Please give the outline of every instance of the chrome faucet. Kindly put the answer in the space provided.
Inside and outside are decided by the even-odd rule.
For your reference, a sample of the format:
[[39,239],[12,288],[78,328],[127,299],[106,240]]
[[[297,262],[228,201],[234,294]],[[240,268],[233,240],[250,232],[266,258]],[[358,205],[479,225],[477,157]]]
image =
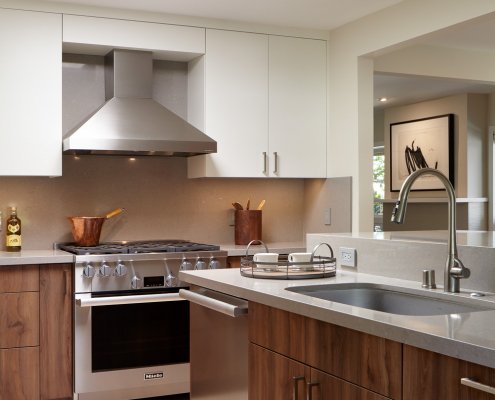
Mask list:
[[470,270],[466,268],[458,257],[456,239],[456,198],[454,189],[447,177],[436,169],[428,168],[423,168],[414,172],[407,177],[402,186],[392,214],[391,221],[401,225],[404,221],[406,211],[407,199],[411,188],[415,180],[420,176],[426,174],[436,176],[443,184],[447,192],[448,198],[448,254],[444,274],[444,291],[449,292],[456,293],[460,292],[460,279],[470,277]]

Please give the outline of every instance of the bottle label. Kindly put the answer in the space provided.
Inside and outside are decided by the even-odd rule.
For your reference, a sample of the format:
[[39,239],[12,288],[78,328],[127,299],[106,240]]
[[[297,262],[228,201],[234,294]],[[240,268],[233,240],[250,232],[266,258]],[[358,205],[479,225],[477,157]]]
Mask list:
[[18,224],[13,225],[9,224],[7,226],[7,231],[14,234],[20,230],[20,225]]
[[21,245],[21,237],[20,235],[10,234],[12,235],[7,235],[6,240],[6,246],[9,247],[20,247]]

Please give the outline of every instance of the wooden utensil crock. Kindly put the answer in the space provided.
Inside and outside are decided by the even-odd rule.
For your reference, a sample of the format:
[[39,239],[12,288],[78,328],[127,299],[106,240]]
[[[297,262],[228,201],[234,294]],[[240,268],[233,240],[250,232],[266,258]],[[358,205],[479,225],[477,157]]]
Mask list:
[[262,240],[262,210],[235,210],[235,245],[247,245],[250,241],[255,240]]

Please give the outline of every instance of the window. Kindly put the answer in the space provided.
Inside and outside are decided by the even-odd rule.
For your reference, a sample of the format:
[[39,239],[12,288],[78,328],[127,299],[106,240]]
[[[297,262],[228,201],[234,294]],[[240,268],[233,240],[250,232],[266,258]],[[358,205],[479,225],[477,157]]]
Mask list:
[[385,161],[384,150],[383,146],[379,146],[374,148],[373,164],[373,185],[374,201],[373,205],[374,209],[374,232],[381,232],[383,229],[383,208],[384,190],[385,192],[384,183]]

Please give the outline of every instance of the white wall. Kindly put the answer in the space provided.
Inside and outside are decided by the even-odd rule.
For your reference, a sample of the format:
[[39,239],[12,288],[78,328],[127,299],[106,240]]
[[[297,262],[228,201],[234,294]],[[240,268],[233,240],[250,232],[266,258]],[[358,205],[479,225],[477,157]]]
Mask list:
[[373,98],[368,89],[372,81],[373,63],[364,61],[363,57],[373,58],[399,48],[409,46],[425,36],[454,25],[474,20],[490,13],[495,13],[495,2],[483,0],[406,0],[398,4],[346,25],[331,32],[328,47],[329,57],[328,176],[351,176],[353,184],[352,225],[353,231],[371,231],[373,226],[372,201],[372,162],[373,122],[372,113],[366,110],[373,108]]

